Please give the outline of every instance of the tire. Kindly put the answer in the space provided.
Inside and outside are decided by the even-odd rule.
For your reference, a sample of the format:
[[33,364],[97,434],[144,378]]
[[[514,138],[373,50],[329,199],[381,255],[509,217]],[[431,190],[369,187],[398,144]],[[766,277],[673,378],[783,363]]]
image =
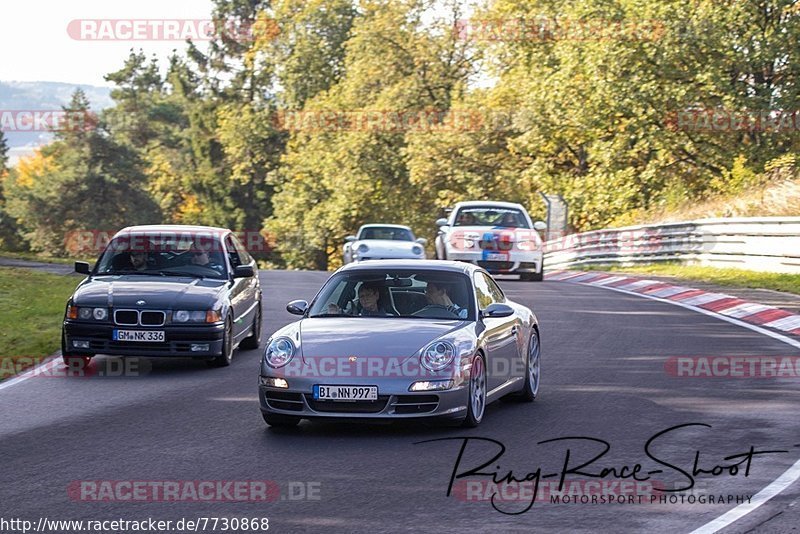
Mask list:
[[540,341],[538,332],[534,328],[534,332],[529,341],[528,350],[528,354],[526,360],[526,375],[523,388],[517,397],[521,400],[528,402],[532,402],[537,398],[540,385],[541,373],[541,352]]
[[240,342],[240,347],[247,350],[258,349],[261,342],[262,320],[262,314],[261,301],[257,305],[252,327],[252,334]]
[[301,419],[298,417],[289,416],[277,414],[270,414],[262,412],[262,418],[267,425],[274,427],[281,427],[288,428],[297,426]]
[[208,361],[208,365],[212,367],[225,367],[230,365],[233,357],[232,334],[232,322],[230,317],[227,317],[225,324],[225,330],[223,338],[223,345],[221,354]]
[[85,370],[92,358],[92,356],[73,353],[66,350],[66,338],[65,333],[62,328],[61,350],[63,363],[69,368],[72,369]]
[[482,355],[478,354],[473,361],[470,373],[470,377],[468,391],[467,415],[462,424],[463,427],[473,428],[478,426],[482,420],[485,412],[487,387],[486,378],[486,368],[485,361]]

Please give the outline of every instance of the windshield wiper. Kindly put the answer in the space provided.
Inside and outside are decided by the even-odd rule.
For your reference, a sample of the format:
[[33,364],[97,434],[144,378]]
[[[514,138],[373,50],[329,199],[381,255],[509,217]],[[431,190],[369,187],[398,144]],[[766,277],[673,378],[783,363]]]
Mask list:
[[204,279],[205,277],[204,275],[182,271],[169,271],[165,270],[159,272],[164,276],[182,276]]
[[160,273],[146,270],[142,271],[134,270],[113,270],[115,271],[103,272],[98,273],[98,275],[146,275],[151,276],[156,275],[160,275]]

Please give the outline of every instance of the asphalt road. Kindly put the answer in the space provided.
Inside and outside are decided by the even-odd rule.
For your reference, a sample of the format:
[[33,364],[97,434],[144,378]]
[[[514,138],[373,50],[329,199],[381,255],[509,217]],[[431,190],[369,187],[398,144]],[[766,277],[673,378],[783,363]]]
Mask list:
[[[612,449],[587,470],[641,463],[649,471],[660,466],[645,456],[644,445],[651,436],[674,425],[706,423],[674,431],[656,442],[657,457],[691,472],[697,450],[703,468],[733,463],[722,458],[747,452],[751,447],[790,452],[754,457],[748,477],[697,475],[699,494],[754,495],[800,458],[798,379],[677,378],[665,372],[665,361],[672,356],[799,356],[798,350],[757,333],[679,307],[592,287],[555,282],[533,283],[500,282],[510,297],[533,308],[542,324],[543,378],[540,398],[533,404],[493,403],[480,427],[472,430],[408,424],[399,426],[304,422],[295,430],[268,430],[259,416],[256,386],[260,351],[238,352],[231,367],[213,370],[194,360],[152,360],[137,377],[36,377],[0,391],[0,517],[29,519],[194,519],[198,517],[268,517],[273,532],[524,531],[586,532],[691,531],[733,508],[736,504],[650,504],[646,493],[642,504],[554,504],[540,501],[520,515],[501,514],[488,501],[445,495],[463,436],[492,438],[508,448],[499,461],[501,473],[559,472],[569,448],[572,461],[596,455],[599,443],[579,440],[537,444],[545,440],[569,436],[605,439]],[[78,481],[274,480],[283,495],[273,502],[83,502],[67,490]],[[327,273],[264,272],[265,335],[294,320],[283,308],[290,299],[312,297]],[[780,495],[725,531],[791,531],[799,490],[796,483]],[[474,467],[493,456],[490,444],[471,441],[461,465]],[[651,478],[673,489],[688,479],[666,467]],[[523,510],[526,501],[498,503],[507,512]],[[438,438],[453,440],[414,444]]]

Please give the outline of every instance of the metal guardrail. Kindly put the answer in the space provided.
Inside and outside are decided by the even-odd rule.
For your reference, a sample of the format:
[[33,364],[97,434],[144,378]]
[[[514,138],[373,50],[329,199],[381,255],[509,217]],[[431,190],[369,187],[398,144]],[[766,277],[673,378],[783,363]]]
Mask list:
[[628,227],[575,234],[544,243],[546,269],[562,269],[601,264],[627,265],[665,261],[671,261],[720,267],[732,267],[760,271],[800,274],[800,217],[766,217],[762,218],[722,218]]

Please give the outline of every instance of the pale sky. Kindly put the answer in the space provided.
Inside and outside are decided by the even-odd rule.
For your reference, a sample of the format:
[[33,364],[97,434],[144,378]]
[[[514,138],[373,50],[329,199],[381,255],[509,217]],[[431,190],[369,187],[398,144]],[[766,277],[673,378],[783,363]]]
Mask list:
[[190,21],[210,19],[212,0],[0,0],[0,81],[51,81],[110,86],[102,79],[105,74],[119,69],[131,48],[142,49],[149,55],[153,53],[164,60],[173,49],[184,51],[185,44],[182,40],[164,41],[143,40],[133,41],[107,41],[74,39],[67,31],[72,20],[108,20],[121,21],[147,20]]

